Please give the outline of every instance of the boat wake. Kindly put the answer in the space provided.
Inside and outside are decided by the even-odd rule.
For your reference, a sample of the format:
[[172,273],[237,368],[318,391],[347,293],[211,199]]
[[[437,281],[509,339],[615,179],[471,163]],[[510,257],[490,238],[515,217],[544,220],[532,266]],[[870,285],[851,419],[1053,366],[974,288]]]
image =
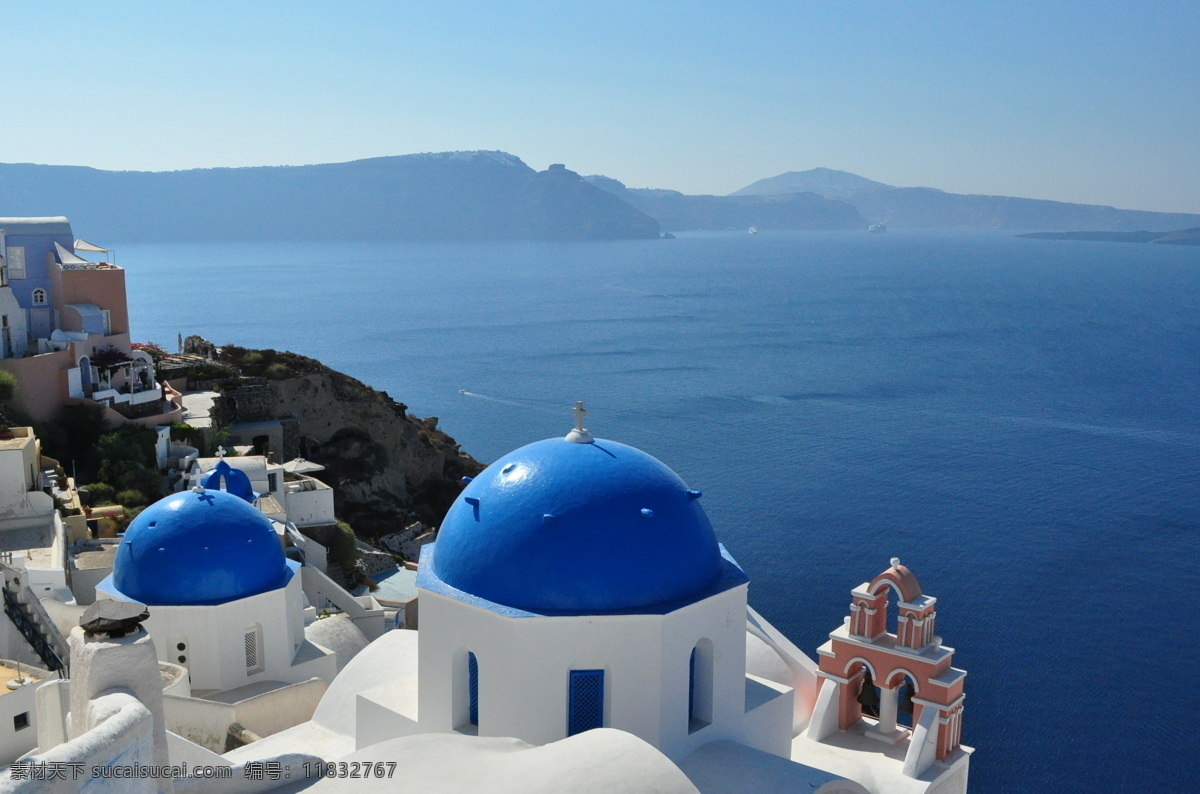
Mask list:
[[483,394],[460,389],[458,394],[468,397],[517,407],[551,411],[562,411],[562,405],[556,402],[516,398],[510,398]]

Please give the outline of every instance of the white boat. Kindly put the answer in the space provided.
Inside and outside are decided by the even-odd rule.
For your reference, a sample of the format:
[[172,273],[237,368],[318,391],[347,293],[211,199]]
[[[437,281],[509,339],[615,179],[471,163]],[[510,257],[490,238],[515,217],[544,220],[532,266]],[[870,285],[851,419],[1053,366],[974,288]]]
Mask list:
[[876,223],[869,226],[869,233],[880,234],[887,232],[887,228],[886,224],[882,223]]
[[748,233],[753,235],[754,234],[758,234],[759,230],[756,226],[752,226],[748,228]]

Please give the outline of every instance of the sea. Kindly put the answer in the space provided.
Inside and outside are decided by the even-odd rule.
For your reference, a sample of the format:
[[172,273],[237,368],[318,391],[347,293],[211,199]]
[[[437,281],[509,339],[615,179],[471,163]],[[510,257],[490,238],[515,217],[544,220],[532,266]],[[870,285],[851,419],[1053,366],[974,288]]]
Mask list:
[[1160,245],[1017,239],[1009,231],[892,231],[881,235],[853,232],[682,233],[675,240],[592,242],[305,242],[130,244],[116,248],[126,276],[134,339],[174,349],[179,335],[303,353],[387,392],[417,415],[431,417],[483,462],[532,441],[568,432],[573,401],[584,399],[592,434],[641,447],[675,469],[702,497],[718,536],[750,576],[750,603],[811,655],[848,613],[850,590],[901,559],[937,601],[938,631],[967,675],[963,742],[978,749],[971,760],[971,791],[1191,791],[1200,701],[1200,642],[1190,622],[1200,595],[1200,249]]

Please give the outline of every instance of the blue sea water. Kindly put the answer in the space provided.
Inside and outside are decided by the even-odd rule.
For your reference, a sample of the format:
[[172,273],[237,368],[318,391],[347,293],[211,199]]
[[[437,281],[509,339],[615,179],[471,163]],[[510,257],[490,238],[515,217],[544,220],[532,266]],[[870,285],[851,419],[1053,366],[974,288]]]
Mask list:
[[571,243],[306,243],[127,245],[117,251],[127,277],[134,338],[174,348],[177,333],[307,354],[389,393],[419,415],[432,415],[473,454],[485,462],[529,441],[566,433],[573,400],[586,399],[593,433],[639,446],[674,467],[703,498],[718,535],[751,576],[750,602],[810,654],[847,613],[850,589],[900,557],[938,600],[938,630],[968,674],[963,741],[978,748],[971,771],[972,791],[1185,790],[1194,751],[1199,643],[1190,619],[1200,587],[1200,250],[1181,247],[1016,239],[1002,232],[893,232],[883,235],[843,232],[682,235],[675,241]]

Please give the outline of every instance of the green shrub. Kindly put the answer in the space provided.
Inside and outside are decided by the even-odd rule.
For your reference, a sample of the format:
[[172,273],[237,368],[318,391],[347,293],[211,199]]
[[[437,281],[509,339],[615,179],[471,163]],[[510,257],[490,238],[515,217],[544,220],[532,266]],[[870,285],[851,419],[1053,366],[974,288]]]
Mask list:
[[89,506],[96,507],[115,504],[115,489],[109,484],[102,482],[97,482],[85,487]]
[[117,491],[129,489],[137,490],[155,499],[162,493],[162,478],[157,471],[147,468],[136,462],[128,460],[107,460],[101,465],[98,476],[99,480],[113,486]]
[[204,363],[191,368],[188,373],[189,380],[198,381],[217,380],[236,377],[240,374],[237,369],[229,365],[216,363]]
[[15,394],[17,389],[17,381],[14,375],[6,370],[0,370],[0,403],[10,401]]
[[276,380],[280,380],[288,378],[292,376],[292,371],[285,365],[278,362],[267,367],[263,375],[269,379]]
[[116,500],[118,504],[127,507],[134,507],[143,506],[147,504],[151,501],[142,491],[135,489],[126,489],[116,493]]
[[187,444],[192,446],[199,447],[202,440],[203,432],[199,429],[185,423],[178,423],[171,425],[170,434],[171,440]]
[[96,445],[108,428],[101,406],[80,404],[64,406],[55,417],[54,421],[34,424],[35,432],[42,442],[43,453],[65,463],[72,463],[77,477],[82,483],[94,480],[100,461]]
[[64,517],[79,514],[80,512],[79,508],[74,507],[68,502],[56,496],[52,496],[55,507]]
[[[125,424],[101,436],[96,445],[96,451],[102,460],[110,460],[131,461],[152,467],[156,465],[156,456],[155,447],[157,436],[154,429],[134,424]],[[102,477],[102,479],[112,482],[108,477]]]
[[338,519],[335,523],[337,531],[332,537],[329,552],[329,558],[345,567],[349,567],[358,557],[355,532],[350,525]]

